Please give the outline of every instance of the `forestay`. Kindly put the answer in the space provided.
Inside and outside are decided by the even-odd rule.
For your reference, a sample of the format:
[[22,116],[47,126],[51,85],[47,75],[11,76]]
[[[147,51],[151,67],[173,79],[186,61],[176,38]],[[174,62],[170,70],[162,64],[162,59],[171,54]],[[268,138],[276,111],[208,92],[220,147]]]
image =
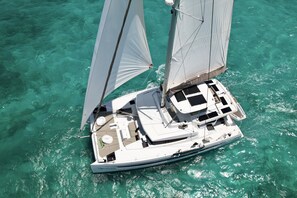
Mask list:
[[203,81],[210,77],[213,77],[225,71],[226,65],[227,54],[231,24],[233,0],[176,0],[174,6],[173,18],[172,39],[173,45],[171,51],[169,48],[168,52],[172,51],[171,58],[169,53],[169,59],[167,63],[167,71],[165,77],[165,91],[178,86],[184,83],[195,81],[195,83]]
[[101,104],[102,100],[115,89],[132,78],[149,69],[152,63],[145,32],[143,8],[143,0],[106,0],[103,9],[98,32],[95,46],[92,61],[86,94],[81,125],[81,130],[96,106]]

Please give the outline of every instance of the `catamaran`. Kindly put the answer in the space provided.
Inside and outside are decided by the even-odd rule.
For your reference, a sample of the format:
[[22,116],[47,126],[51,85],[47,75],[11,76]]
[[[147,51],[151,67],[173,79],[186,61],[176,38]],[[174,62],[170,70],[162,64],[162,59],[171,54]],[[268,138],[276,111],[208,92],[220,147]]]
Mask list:
[[81,130],[89,120],[92,144],[95,161],[91,164],[91,168],[94,173],[102,173],[129,170],[150,167],[180,160],[223,146],[244,136],[234,120],[244,120],[246,116],[241,106],[224,85],[214,77],[226,71],[227,55],[231,25],[233,4],[234,0],[165,0],[165,3],[171,7],[171,24],[167,52],[164,81],[160,86],[130,93],[105,103],[102,102],[110,93],[126,82],[140,74],[152,68],[152,62],[145,31],[143,4],[143,0],[105,0],[95,45],[85,99],[81,124]]

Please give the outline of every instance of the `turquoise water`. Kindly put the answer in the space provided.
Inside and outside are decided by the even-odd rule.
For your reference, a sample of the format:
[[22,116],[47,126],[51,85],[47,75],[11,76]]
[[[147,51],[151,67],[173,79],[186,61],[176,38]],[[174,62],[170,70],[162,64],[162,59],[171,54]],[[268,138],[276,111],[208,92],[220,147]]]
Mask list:
[[[235,4],[228,60],[229,70],[218,78],[235,94],[249,117],[239,125],[246,136],[241,140],[223,148],[177,163],[140,170],[119,173],[95,175],[91,173],[89,164],[93,161],[89,138],[79,139],[78,135],[88,135],[88,131],[79,132],[81,115],[90,63],[103,1],[87,0],[76,0],[64,1],[60,0],[42,1],[33,0],[13,1],[0,0],[0,185],[0,197],[108,197],[113,196],[126,197],[297,197],[297,191],[297,101],[297,3],[292,0],[237,0]],[[146,81],[147,73],[130,82],[114,93],[110,98],[142,88],[159,84],[163,76],[165,58],[170,15],[168,7],[161,1],[153,1],[145,0],[145,12],[148,37],[155,67]]]

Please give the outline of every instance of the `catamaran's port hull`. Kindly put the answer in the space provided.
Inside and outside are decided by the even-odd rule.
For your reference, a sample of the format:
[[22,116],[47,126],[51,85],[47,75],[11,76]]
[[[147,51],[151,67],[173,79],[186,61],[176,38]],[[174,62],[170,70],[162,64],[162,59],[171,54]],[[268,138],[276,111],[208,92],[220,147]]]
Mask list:
[[142,161],[133,162],[125,163],[99,163],[96,161],[90,165],[93,173],[108,173],[113,172],[126,171],[140,169],[156,166],[172,163],[189,158],[193,157],[198,155],[227,145],[238,140],[244,136],[241,132],[238,135],[227,140],[224,140],[220,142],[200,148],[195,149],[179,153],[174,154],[170,156],[161,158]]

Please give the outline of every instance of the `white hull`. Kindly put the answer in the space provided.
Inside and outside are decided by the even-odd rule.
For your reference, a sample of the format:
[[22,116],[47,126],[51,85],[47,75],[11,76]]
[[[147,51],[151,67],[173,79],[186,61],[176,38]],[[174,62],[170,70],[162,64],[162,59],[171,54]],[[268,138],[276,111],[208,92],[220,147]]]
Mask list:
[[175,162],[189,158],[206,152],[226,145],[242,137],[243,136],[239,136],[231,139],[227,141],[223,141],[215,145],[193,150],[189,153],[180,153],[180,155],[174,155],[166,157],[143,161],[137,162],[132,162],[119,164],[117,163],[106,164],[95,162],[91,164],[91,168],[94,174],[95,173],[105,173],[122,171],[126,171],[139,169],[151,167],[166,164]]
[[[159,106],[158,99],[159,88],[153,88],[125,95],[105,104],[106,110],[104,114],[98,115],[94,114],[90,117],[92,137],[92,144],[96,161],[90,165],[94,173],[101,173],[122,171],[145,168],[173,162],[188,158],[228,144],[242,137],[242,133],[231,117],[235,113],[228,114],[218,113],[218,117],[206,119],[204,124],[197,118],[190,117],[192,120],[186,114],[177,115],[181,118],[187,120],[182,122],[171,119],[169,113],[166,109]],[[217,81],[215,81],[226,100],[230,109],[237,108],[237,103],[226,88]],[[240,114],[234,110],[237,114],[237,117],[245,118],[244,113]],[[103,119],[106,120],[104,124],[97,122]],[[121,111],[129,108],[129,112]],[[222,108],[217,103],[216,107]],[[206,108],[211,109],[210,105]],[[98,120],[93,118],[97,116]],[[203,87],[199,89],[203,90]]]

